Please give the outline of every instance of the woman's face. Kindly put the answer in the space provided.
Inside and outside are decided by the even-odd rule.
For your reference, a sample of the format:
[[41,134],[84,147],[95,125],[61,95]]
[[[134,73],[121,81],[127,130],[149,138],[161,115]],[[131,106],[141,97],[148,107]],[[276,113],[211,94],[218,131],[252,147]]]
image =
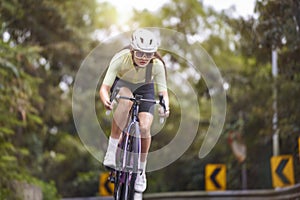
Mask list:
[[146,67],[149,63],[153,57],[154,55],[154,53],[148,53],[134,50],[133,53],[133,58],[135,63],[140,67]]

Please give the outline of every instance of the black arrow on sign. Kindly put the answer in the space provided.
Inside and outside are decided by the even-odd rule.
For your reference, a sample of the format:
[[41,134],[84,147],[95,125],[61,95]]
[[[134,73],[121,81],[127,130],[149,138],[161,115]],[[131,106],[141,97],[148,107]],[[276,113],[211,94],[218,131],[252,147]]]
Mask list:
[[216,177],[221,170],[221,167],[219,167],[215,169],[210,177],[210,178],[214,184],[216,188],[221,189],[221,185],[216,181]]
[[107,179],[104,185],[105,189],[106,189],[107,193],[112,195],[113,193],[113,192],[110,187],[111,182],[109,182],[111,181]]
[[283,174],[283,171],[285,167],[289,160],[290,159],[285,159],[281,160],[281,161],[276,169],[276,172],[277,174],[284,184],[290,184],[290,182],[287,177]]

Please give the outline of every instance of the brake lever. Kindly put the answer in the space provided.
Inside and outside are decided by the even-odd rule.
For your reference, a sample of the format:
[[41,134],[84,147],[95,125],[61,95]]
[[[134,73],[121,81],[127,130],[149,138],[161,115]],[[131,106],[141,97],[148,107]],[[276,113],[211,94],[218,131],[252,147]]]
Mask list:
[[[164,110],[164,113],[166,113],[166,107],[165,102],[163,98],[163,95],[160,94],[159,97],[159,102],[160,106],[162,106]],[[165,118],[164,117],[160,117],[160,121],[159,119],[160,124],[163,124],[165,120]]]
[[164,111],[165,113],[166,111],[166,107],[165,102],[163,98],[163,95],[160,94],[159,97],[159,104],[163,107]]
[[118,87],[115,89],[114,89],[110,97],[110,101],[112,104],[113,101],[117,96],[120,90],[120,88]]
[[[110,101],[113,105],[113,102],[116,98],[117,97],[120,90],[119,86],[118,88],[117,86],[113,91],[111,95],[110,96]],[[111,114],[111,110],[106,110],[106,114],[107,116]]]

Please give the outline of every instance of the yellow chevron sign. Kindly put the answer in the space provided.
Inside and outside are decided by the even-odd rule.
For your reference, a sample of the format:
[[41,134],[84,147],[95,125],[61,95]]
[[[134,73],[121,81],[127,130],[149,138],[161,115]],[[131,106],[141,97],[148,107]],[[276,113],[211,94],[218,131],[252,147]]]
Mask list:
[[205,168],[205,186],[207,191],[226,190],[226,165],[224,164],[207,164]]
[[99,195],[102,196],[112,196],[114,191],[114,184],[112,183],[108,180],[109,174],[109,172],[105,173],[100,174],[99,181]]
[[274,189],[275,188],[278,187],[283,187],[293,185],[295,184],[294,175],[293,163],[293,159],[292,155],[282,155],[280,156],[273,156],[271,159],[271,160],[272,180]]

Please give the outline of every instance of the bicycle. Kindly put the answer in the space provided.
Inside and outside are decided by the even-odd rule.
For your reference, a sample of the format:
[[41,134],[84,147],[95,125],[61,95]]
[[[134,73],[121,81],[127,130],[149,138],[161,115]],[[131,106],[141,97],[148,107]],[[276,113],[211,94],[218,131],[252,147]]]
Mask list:
[[111,170],[110,174],[109,179],[115,185],[114,190],[114,200],[133,200],[135,191],[134,189],[135,183],[138,173],[143,173],[142,169],[140,169],[141,143],[141,139],[140,135],[138,114],[139,112],[139,104],[142,102],[149,102],[161,105],[166,113],[166,107],[163,98],[163,96],[159,96],[159,100],[147,99],[143,99],[141,95],[135,95],[134,97],[130,97],[122,96],[118,95],[119,89],[118,87],[111,96],[111,102],[115,99],[123,99],[127,100],[132,101],[132,105],[127,120],[127,124],[122,132],[116,155],[116,168]]

